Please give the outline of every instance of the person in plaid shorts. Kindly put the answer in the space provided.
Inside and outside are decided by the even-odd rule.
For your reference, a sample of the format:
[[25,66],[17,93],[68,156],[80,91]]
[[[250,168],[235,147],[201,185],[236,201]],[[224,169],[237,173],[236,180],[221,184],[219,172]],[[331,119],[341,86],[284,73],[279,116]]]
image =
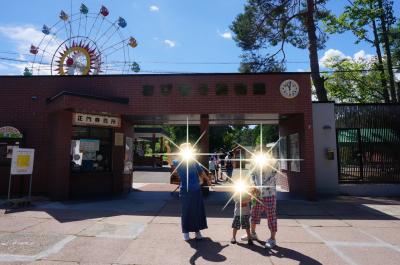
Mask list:
[[[277,232],[276,200],[276,178],[277,172],[274,168],[278,167],[276,161],[274,161],[274,164],[270,167],[263,168],[262,172],[256,170],[252,173],[251,178],[254,186],[258,186],[257,191],[258,194],[257,199],[253,199],[251,210],[251,232],[250,237],[254,240],[258,240],[256,232],[256,227],[258,223],[259,225],[262,214],[267,216],[269,231],[270,229],[270,237],[267,241],[265,245],[266,248],[272,248],[276,245],[276,241],[275,237]],[[249,236],[244,236],[241,240],[247,240]]]

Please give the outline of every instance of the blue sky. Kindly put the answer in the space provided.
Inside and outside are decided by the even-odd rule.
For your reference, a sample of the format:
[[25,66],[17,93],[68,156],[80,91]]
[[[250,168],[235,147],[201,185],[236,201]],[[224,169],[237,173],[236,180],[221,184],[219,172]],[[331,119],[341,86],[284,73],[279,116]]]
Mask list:
[[[126,19],[128,25],[123,31],[127,36],[132,35],[137,39],[139,45],[134,51],[134,60],[140,63],[142,70],[150,72],[236,72],[239,65],[241,51],[232,39],[229,27],[236,16],[243,11],[245,0],[159,0],[155,1],[139,0],[72,0],[72,7],[75,13],[83,1],[93,13],[98,11],[103,3],[110,11],[109,19],[114,21],[120,16]],[[40,42],[40,31],[43,24],[51,25],[59,21],[58,14],[62,9],[70,13],[71,0],[37,0],[33,1],[23,0],[2,0],[0,4],[0,9],[3,13],[0,17],[0,57],[4,57],[25,60],[31,60],[28,54],[31,42]],[[354,45],[354,37],[349,33],[338,35],[331,35],[325,50],[320,51],[320,59],[325,55],[340,54],[352,57],[356,54],[366,56],[374,51],[365,43]],[[288,63],[287,67],[288,71],[297,71],[309,69],[307,51],[288,47],[287,52]],[[23,68],[21,63],[0,60],[0,74],[20,74]],[[346,0],[331,0],[327,6],[335,13],[340,13]],[[211,64],[178,64],[183,62],[202,63],[213,63]],[[399,1],[396,1],[395,11],[400,9]],[[65,38],[60,33],[59,39]],[[230,63],[228,64],[213,64],[215,63]]]

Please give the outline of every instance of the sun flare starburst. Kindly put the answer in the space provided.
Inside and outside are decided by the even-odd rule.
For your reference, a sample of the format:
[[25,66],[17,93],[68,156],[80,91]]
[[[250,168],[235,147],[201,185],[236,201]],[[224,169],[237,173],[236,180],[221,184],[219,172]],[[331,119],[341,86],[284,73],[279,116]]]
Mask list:
[[[281,140],[281,137],[267,149],[263,147],[262,125],[260,125],[260,145],[253,151],[249,150],[241,144],[236,142],[237,146],[245,151],[245,157],[240,154],[239,158],[234,158],[230,160],[239,162],[239,172],[232,178],[227,175],[226,172],[222,172],[229,183],[221,185],[206,186],[215,190],[227,191],[226,190],[232,194],[222,209],[224,210],[234,198],[238,198],[241,205],[244,200],[255,201],[262,203],[259,198],[260,190],[264,188],[269,188],[276,189],[276,185],[263,185],[263,175],[268,174],[272,174],[276,177],[283,173],[279,169],[279,163],[282,161],[300,161],[303,159],[290,159],[274,157],[273,152]],[[181,166],[186,166],[186,175],[187,191],[189,191],[189,165],[194,162],[204,169],[207,172],[211,172],[196,159],[201,156],[220,155],[215,153],[205,153],[197,152],[196,147],[205,134],[204,131],[194,144],[190,143],[189,138],[189,121],[187,117],[186,132],[186,142],[179,145],[170,139],[167,140],[177,148],[178,152],[174,153],[163,153],[158,155],[168,155],[180,157],[179,162],[171,173],[171,177]],[[261,185],[256,185],[253,177],[258,175]],[[242,164],[248,162],[250,165],[250,169],[242,169]],[[246,156],[251,158],[245,158]]]

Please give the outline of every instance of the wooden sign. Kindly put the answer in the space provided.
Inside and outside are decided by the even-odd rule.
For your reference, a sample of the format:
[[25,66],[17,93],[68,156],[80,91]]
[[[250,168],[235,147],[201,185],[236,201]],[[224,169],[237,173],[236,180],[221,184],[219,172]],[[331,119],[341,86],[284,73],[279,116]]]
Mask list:
[[121,126],[121,119],[118,117],[107,116],[90,114],[77,113],[73,113],[73,125],[94,126],[110,127],[114,127],[117,128]]

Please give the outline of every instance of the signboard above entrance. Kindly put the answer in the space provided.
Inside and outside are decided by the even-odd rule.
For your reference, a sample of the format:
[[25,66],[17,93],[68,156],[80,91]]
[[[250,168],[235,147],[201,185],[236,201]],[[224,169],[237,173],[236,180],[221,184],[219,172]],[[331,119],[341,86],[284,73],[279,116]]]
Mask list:
[[115,117],[99,115],[89,114],[77,113],[73,113],[73,122],[72,120],[73,125],[94,126],[112,127],[116,127],[116,128],[121,126],[121,120],[119,117]]

